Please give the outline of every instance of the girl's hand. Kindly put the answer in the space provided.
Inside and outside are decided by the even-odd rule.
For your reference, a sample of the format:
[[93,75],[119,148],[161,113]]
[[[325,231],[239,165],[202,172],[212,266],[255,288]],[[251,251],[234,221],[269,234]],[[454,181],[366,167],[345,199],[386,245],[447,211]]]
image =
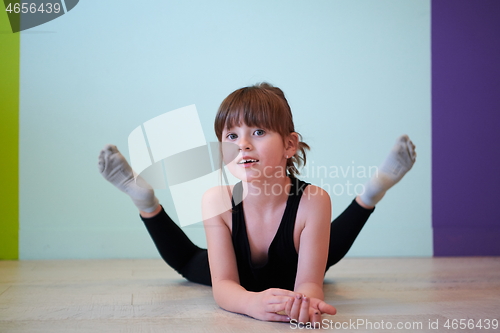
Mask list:
[[325,313],[327,314],[336,315],[336,309],[332,306],[319,299],[315,298],[310,298],[302,295],[298,295],[292,299],[292,298],[287,301],[285,308],[285,312],[291,320],[295,320],[298,322],[306,323],[310,322],[314,324],[315,323],[321,323],[321,314]]
[[282,314],[278,314],[278,312],[284,313],[286,310],[287,301],[295,299],[300,294],[287,290],[275,288],[271,288],[261,292],[254,293],[253,297],[252,297],[248,306],[248,310],[246,314],[254,318],[267,321],[274,321],[287,322],[290,320],[289,316]]

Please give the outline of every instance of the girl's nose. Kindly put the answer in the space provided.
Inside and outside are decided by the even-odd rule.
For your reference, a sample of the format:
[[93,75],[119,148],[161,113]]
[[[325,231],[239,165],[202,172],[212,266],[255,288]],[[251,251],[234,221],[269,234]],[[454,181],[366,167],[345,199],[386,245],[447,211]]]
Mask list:
[[238,144],[240,148],[240,150],[250,150],[252,148],[251,144],[249,140],[243,137],[242,137],[239,142]]

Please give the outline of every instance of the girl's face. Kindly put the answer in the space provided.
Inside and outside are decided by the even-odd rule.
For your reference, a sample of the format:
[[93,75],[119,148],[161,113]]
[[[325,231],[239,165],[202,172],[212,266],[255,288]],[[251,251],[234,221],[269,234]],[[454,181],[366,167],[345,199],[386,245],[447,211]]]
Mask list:
[[228,169],[234,176],[243,181],[250,182],[257,180],[262,181],[273,178],[286,176],[286,162],[287,156],[291,157],[295,152],[293,145],[287,144],[289,140],[284,142],[283,138],[276,132],[257,127],[250,127],[245,124],[228,129],[225,129],[222,134],[222,142],[234,143],[239,149],[237,156],[228,165]]

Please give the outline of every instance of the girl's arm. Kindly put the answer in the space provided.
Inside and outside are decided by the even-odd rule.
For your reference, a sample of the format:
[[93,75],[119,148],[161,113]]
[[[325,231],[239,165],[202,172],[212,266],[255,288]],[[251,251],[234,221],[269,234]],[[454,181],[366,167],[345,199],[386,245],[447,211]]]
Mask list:
[[208,252],[214,299],[219,306],[228,311],[245,314],[258,319],[272,321],[288,321],[287,315],[278,315],[277,312],[285,310],[286,302],[291,297],[295,297],[297,293],[281,289],[269,289],[260,293],[246,291],[240,284],[236,261],[231,236],[231,232],[225,221],[231,221],[230,200],[226,190],[220,187],[210,189],[205,194],[202,201],[203,216],[208,248]]
[[309,185],[304,191],[301,201],[302,210],[306,219],[300,236],[298,265],[295,286],[295,291],[311,297],[322,299],[324,298],[323,289],[323,282],[328,255],[328,251],[330,236],[331,210],[331,202],[328,193],[322,189],[313,185]]
[[333,306],[329,305],[324,302],[323,283],[328,254],[330,235],[331,211],[331,202],[328,193],[322,189],[313,185],[309,185],[304,192],[301,201],[301,209],[305,217],[305,221],[303,229],[301,233],[299,247],[299,256],[295,286],[294,291],[306,296],[305,298],[297,299],[288,302],[287,306],[288,310],[287,314],[293,319],[316,322],[320,320],[321,313],[335,314],[336,310]]

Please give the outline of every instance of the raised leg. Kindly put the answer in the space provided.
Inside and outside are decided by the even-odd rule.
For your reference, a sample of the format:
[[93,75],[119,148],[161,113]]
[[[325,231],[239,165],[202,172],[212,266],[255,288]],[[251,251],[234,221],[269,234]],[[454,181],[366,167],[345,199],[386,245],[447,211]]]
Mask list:
[[329,252],[326,270],[339,261],[346,255],[371,214],[375,208],[369,209],[364,208],[357,203],[354,199],[351,204],[331,223]]
[[162,208],[159,214],[153,217],[147,218],[141,217],[162,258],[173,268],[189,281],[211,286],[211,280],[207,250],[197,247],[167,214]]
[[346,255],[349,250],[374,209],[375,205],[381,200],[388,190],[401,180],[406,173],[411,169],[415,162],[416,158],[415,146],[407,135],[402,135],[397,140],[391,151],[379,168],[378,173],[371,178],[365,186],[365,191],[353,201],[339,217],[332,221],[331,226],[329,254],[327,264],[327,269],[338,262]]
[[141,176],[134,178],[134,172],[124,157],[119,151],[116,146],[108,144],[100,152],[98,160],[98,167],[100,172],[103,177],[121,191],[125,193],[129,196],[140,211],[150,213],[156,210],[159,204],[152,188]]
[[382,198],[389,189],[401,180],[406,173],[411,169],[415,162],[416,158],[415,146],[414,145],[407,135],[402,135],[397,140],[391,151],[382,164],[379,166],[377,174],[372,177],[365,186],[365,191],[359,197],[359,198],[365,206],[374,207]]
[[103,177],[124,193],[128,194],[141,213],[141,217],[157,248],[162,258],[173,268],[183,276],[190,281],[207,285],[211,285],[210,272],[208,264],[207,250],[197,247],[171,219],[159,204],[158,200],[155,196],[152,188],[141,176],[135,177],[132,169],[124,157],[114,145],[106,145],[101,151],[99,157],[99,170]]

